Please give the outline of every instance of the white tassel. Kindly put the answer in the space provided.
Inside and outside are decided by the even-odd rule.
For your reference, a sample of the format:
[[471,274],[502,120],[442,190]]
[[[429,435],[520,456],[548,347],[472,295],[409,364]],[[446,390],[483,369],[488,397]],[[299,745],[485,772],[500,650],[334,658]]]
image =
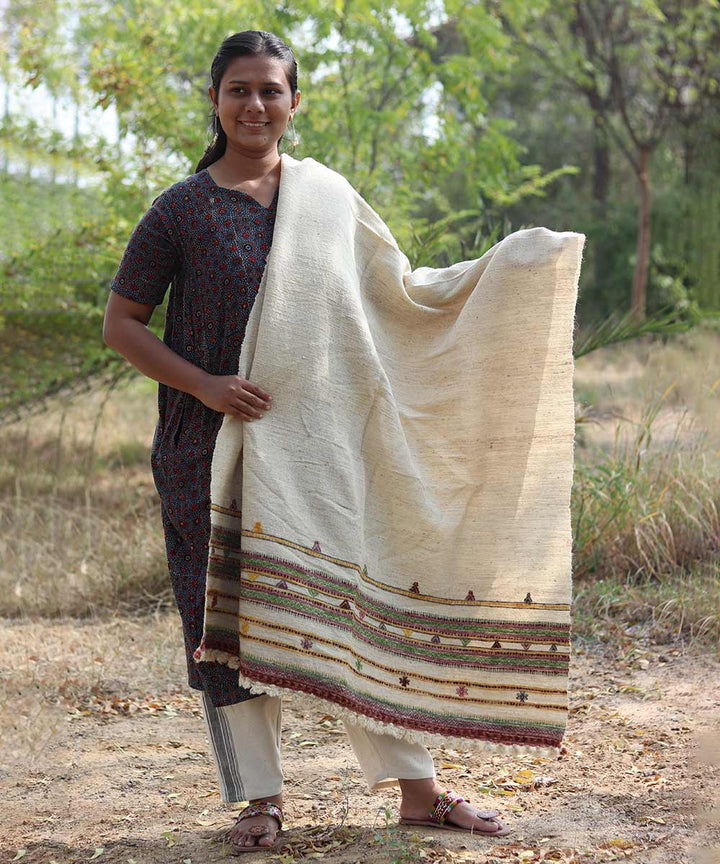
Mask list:
[[[329,700],[297,690],[259,682],[241,675],[238,684],[254,694],[279,697],[291,695],[304,697],[310,705],[321,708],[335,717],[353,723],[378,734],[387,734],[399,739],[403,739],[428,746],[450,745],[454,748],[508,756],[521,756],[526,755],[549,758],[558,758],[559,748],[527,745],[512,745],[431,733],[409,729],[374,719],[340,706]],[[214,649],[203,649],[197,662],[221,662],[235,669],[239,669],[239,657]]]

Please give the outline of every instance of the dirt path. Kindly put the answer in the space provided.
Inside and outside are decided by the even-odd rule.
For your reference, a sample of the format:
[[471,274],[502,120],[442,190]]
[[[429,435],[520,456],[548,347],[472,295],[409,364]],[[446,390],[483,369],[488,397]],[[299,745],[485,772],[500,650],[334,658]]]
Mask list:
[[[602,862],[624,860],[657,864],[713,864],[720,861],[720,666],[716,658],[640,649],[629,650],[622,660],[576,650],[572,673],[572,711],[566,740],[568,753],[558,759],[479,757],[448,749],[434,750],[443,783],[467,794],[477,805],[500,809],[514,831],[502,840],[445,832],[415,833],[394,828],[399,797],[393,791],[369,795],[340,724],[297,696],[285,702],[283,729],[288,826],[283,856],[255,855],[248,861],[322,860],[334,864],[425,861],[448,862]],[[230,858],[223,837],[237,809],[223,806],[216,791],[196,695],[185,687],[179,622],[173,613],[144,621],[119,619],[103,623],[4,623],[0,684],[1,786],[0,861],[70,864],[92,860],[128,864],[203,864]],[[149,647],[140,648],[144,633]]]

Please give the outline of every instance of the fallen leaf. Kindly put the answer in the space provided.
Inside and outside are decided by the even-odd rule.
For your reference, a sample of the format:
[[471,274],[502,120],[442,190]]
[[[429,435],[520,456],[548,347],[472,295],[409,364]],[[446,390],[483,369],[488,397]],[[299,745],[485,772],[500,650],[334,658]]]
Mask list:
[[94,852],[90,859],[91,861],[96,859],[100,857],[104,852],[104,847],[96,847]]
[[443,770],[444,769],[464,769],[465,767],[464,765],[457,763],[447,762],[443,762],[441,766]]
[[626,838],[621,837],[619,838],[615,838],[611,840],[604,844],[602,844],[600,848],[605,848],[610,847],[617,848],[625,850],[633,847],[633,843]]
[[12,861],[17,861],[24,857],[27,853],[27,850],[23,848],[17,850],[15,857]]
[[531,782],[534,776],[534,772],[528,769],[523,769],[517,773],[515,777],[515,781],[519,783],[526,783]]

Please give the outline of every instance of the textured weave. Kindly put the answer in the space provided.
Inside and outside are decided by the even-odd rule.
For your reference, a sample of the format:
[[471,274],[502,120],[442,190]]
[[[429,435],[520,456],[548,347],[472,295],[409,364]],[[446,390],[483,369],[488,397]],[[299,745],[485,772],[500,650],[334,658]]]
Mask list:
[[570,495],[573,457],[572,330],[584,235],[538,228],[511,233],[479,259],[441,269],[411,268],[382,220],[340,175],[314,161],[283,157],[274,239],[240,357],[240,373],[273,394],[273,407],[261,420],[246,424],[227,415],[218,436],[212,467],[212,518],[204,635],[195,659],[228,663],[254,692],[304,691],[333,704],[333,710],[375,730],[427,741],[471,740],[500,748],[552,748],[560,745],[566,721],[571,589]]

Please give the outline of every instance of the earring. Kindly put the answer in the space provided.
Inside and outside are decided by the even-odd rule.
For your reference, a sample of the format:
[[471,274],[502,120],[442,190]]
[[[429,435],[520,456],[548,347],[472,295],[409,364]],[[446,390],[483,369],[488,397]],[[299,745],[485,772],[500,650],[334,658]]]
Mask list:
[[299,139],[295,128],[293,116],[291,114],[289,123],[291,130],[291,144],[293,148],[297,147],[299,143]]

